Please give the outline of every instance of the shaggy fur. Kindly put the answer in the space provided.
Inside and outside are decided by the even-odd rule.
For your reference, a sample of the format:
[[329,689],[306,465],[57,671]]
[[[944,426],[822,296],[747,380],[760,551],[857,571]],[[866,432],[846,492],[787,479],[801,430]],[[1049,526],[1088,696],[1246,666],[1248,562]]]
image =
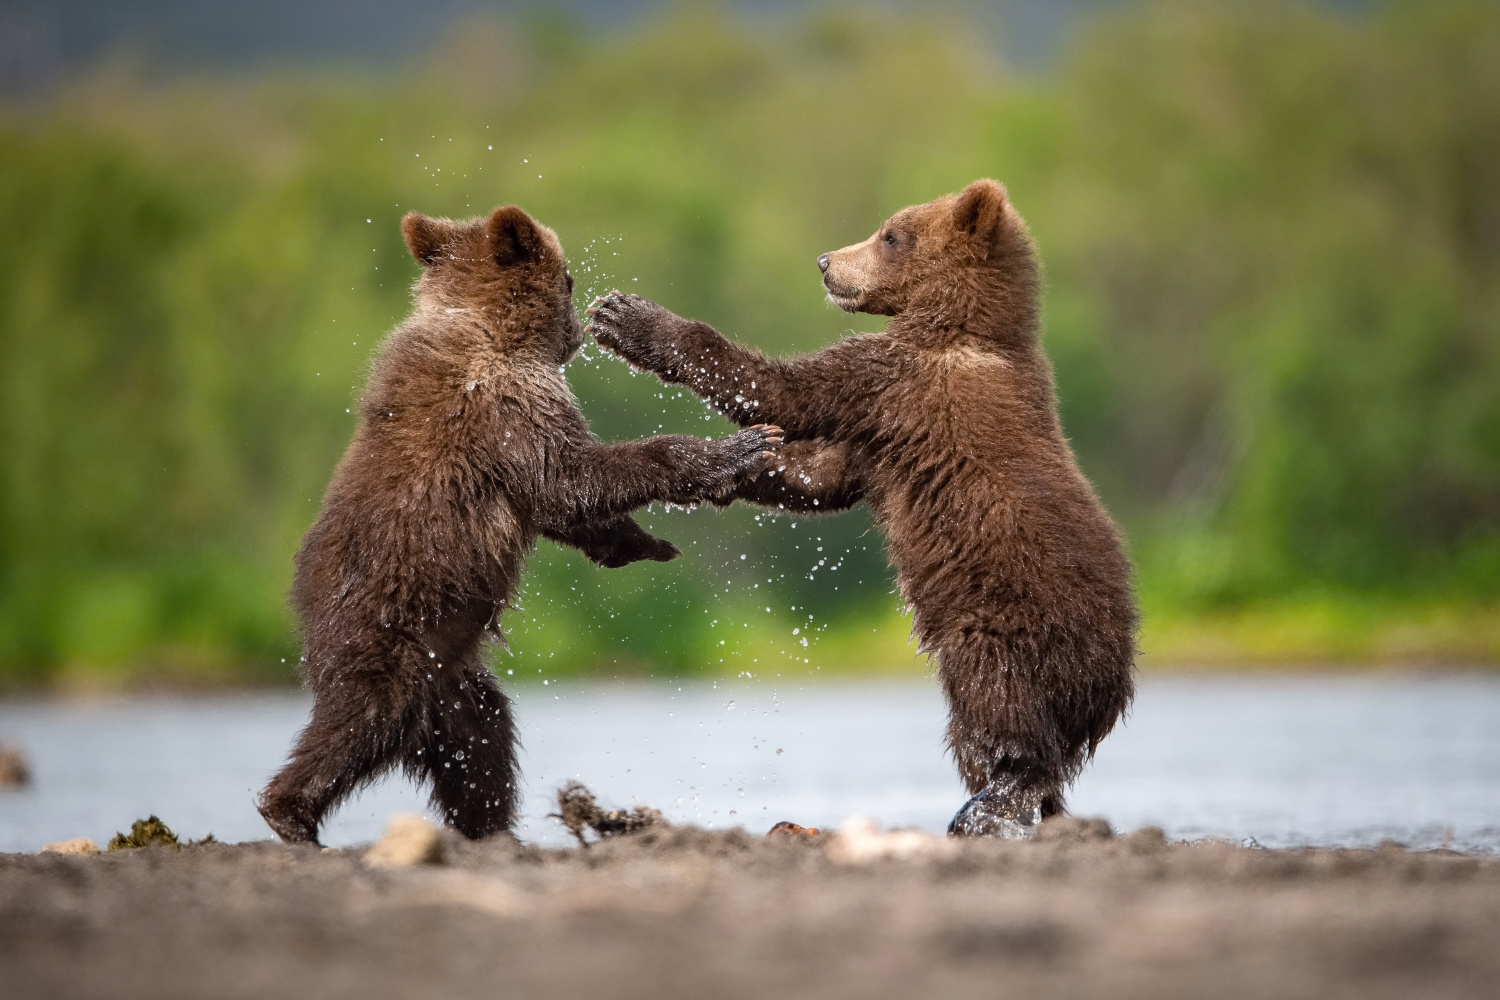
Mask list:
[[953,820],[952,833],[1024,836],[1038,817],[1062,811],[1064,790],[1132,699],[1136,613],[1122,540],[1076,464],[1059,425],[1052,372],[1039,343],[1039,265],[1027,228],[998,184],[983,179],[961,193],[901,211],[864,242],[818,258],[830,299],[844,309],[892,316],[884,333],[850,337],[814,354],[781,361],[735,345],[702,323],[684,320],[642,297],[614,294],[593,306],[592,330],[599,343],[667,381],[685,385],[741,425],[773,420],[787,431],[779,469],[737,488],[733,496],[803,513],[840,510],[864,499],[888,536],[890,558],[923,649],[934,654],[950,711],[948,741],[972,798]]
[[584,339],[562,250],[554,234],[513,206],[461,223],[409,214],[402,223],[407,245],[425,270],[416,287],[416,311],[383,343],[361,404],[359,426],[296,558],[292,601],[303,628],[303,677],[315,696],[314,710],[285,767],[264,790],[259,807],[270,826],[287,841],[313,841],[328,809],[394,764],[431,785],[433,805],[463,834],[474,839],[509,828],[514,816],[517,784],[514,727],[509,704],[481,655],[486,634],[502,642],[498,618],[514,596],[524,559],[539,535],[577,547],[602,566],[675,558],[677,548],[646,533],[626,515],[655,500],[688,505],[733,489],[736,479],[762,470],[779,431],[761,426],[718,441],[676,435],[607,446],[592,436],[560,371]]

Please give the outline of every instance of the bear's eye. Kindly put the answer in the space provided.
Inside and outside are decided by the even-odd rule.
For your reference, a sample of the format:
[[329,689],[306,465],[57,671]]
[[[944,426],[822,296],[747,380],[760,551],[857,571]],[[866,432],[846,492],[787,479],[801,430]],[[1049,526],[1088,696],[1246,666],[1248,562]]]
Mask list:
[[893,247],[897,245],[898,241],[896,234],[893,230],[888,230],[885,234],[883,238],[884,243],[888,246]]

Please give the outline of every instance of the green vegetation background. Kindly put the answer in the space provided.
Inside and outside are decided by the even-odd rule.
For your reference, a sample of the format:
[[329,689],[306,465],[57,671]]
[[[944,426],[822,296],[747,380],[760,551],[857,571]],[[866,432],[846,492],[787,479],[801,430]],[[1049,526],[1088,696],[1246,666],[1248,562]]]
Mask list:
[[[406,312],[415,268],[401,246],[397,219],[409,209],[463,217],[516,201],[559,231],[579,279],[578,304],[615,286],[641,292],[772,352],[806,351],[880,322],[837,313],[821,297],[814,256],[863,238],[891,211],[993,175],[1032,224],[1047,266],[1046,345],[1058,372],[1065,424],[1086,470],[1129,533],[1146,611],[1145,662],[1500,660],[1500,15],[1493,3],[1415,2],[1351,20],[1297,6],[1169,4],[1132,8],[1090,24],[1045,78],[1016,78],[966,41],[961,20],[833,15],[752,30],[718,13],[685,10],[608,41],[553,21],[469,25],[427,63],[381,77],[328,73],[146,84],[128,62],[103,70],[49,102],[0,112],[0,646],[0,684],[169,678],[291,680],[298,652],[283,603],[292,554],[354,425],[351,413],[373,346]],[[795,522],[735,511],[652,511],[644,520],[685,549],[681,561],[605,572],[544,543],[532,562],[501,674],[880,671],[917,669],[877,534],[863,512]],[[728,430],[698,404],[589,350],[568,374],[602,437]]]

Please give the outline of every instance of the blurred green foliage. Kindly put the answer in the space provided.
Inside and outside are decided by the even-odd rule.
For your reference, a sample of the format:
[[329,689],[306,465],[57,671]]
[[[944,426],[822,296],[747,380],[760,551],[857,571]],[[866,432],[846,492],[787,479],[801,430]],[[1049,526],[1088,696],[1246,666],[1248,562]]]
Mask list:
[[[107,674],[290,678],[297,648],[282,602],[292,554],[353,427],[352,409],[373,346],[406,313],[414,271],[396,222],[407,209],[465,217],[516,201],[558,230],[579,280],[579,304],[615,286],[641,292],[772,352],[808,351],[880,320],[845,317],[823,302],[813,258],[868,234],[888,213],[990,175],[1002,180],[1033,228],[1048,268],[1047,346],[1057,368],[1066,426],[1100,492],[1129,531],[1160,653],[1188,621],[1251,615],[1263,607],[1357,608],[1339,620],[1371,623],[1371,608],[1494,608],[1500,596],[1500,15],[1492,3],[1401,3],[1361,21],[1271,4],[1166,4],[1128,8],[1092,23],[1048,78],[1018,79],[966,42],[961,21],[833,13],[757,31],[693,8],[608,41],[548,19],[520,27],[474,22],[427,64],[379,80],[335,74],[139,85],[118,68],[79,83],[59,98],[0,118],[0,678],[23,684],[80,667]],[[684,559],[605,572],[545,543],[532,565],[501,673],[869,670],[907,662],[880,539],[863,512],[794,523],[743,510],[647,513],[645,522],[683,546]],[[568,372],[601,437],[728,430],[698,404],[589,350]],[[1494,657],[1497,629],[1477,645],[1450,647]]]

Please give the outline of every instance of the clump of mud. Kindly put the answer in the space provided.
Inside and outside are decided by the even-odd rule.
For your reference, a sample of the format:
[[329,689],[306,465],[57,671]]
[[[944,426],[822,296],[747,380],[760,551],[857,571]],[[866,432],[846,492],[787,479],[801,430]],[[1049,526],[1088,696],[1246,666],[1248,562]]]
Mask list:
[[584,831],[592,828],[600,839],[621,834],[632,833],[652,827],[668,825],[659,810],[646,806],[638,806],[630,810],[602,810],[587,787],[578,781],[566,783],[557,793],[558,813],[554,814],[578,841],[582,847],[589,844]]

